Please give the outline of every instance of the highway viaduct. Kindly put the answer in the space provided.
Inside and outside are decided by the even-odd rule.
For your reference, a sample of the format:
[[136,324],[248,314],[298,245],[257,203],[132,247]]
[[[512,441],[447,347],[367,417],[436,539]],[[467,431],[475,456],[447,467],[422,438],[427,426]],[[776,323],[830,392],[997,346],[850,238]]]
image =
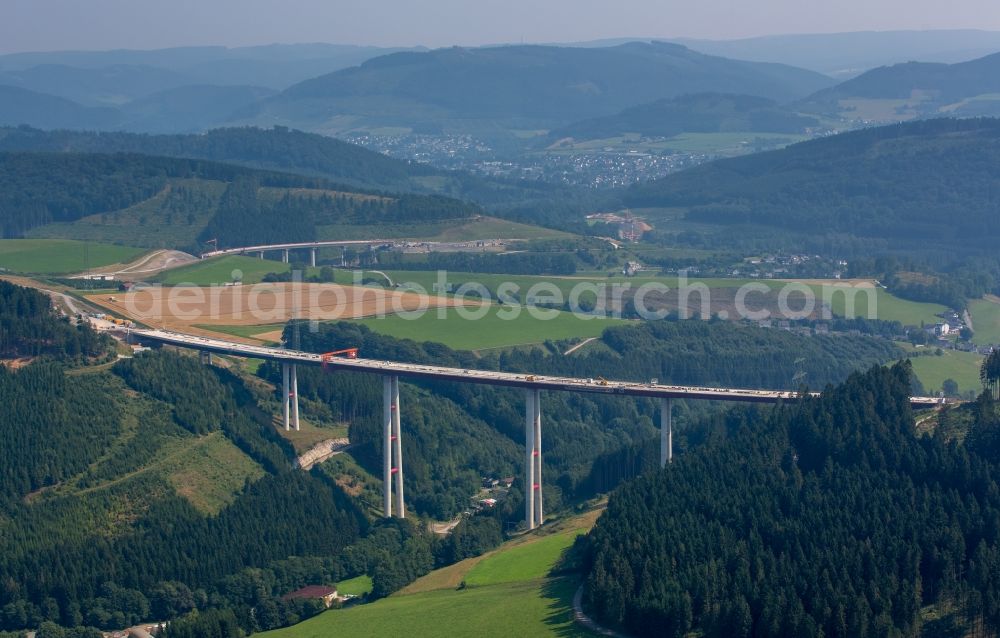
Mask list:
[[405,241],[397,239],[375,239],[371,240],[339,240],[300,242],[270,244],[220,249],[200,254],[201,259],[227,255],[236,255],[255,254],[262,260],[265,252],[280,251],[282,255],[282,262],[289,263],[289,250],[309,249],[310,253],[310,265],[316,267],[317,249],[325,247],[368,246],[389,245],[394,245]]
[[[685,386],[575,378],[466,369],[358,358],[325,358],[319,354],[272,347],[248,345],[217,339],[153,329],[134,329],[129,333],[138,340],[196,350],[202,353],[203,360],[209,360],[212,353],[258,358],[282,363],[283,384],[283,417],[285,428],[299,429],[297,365],[324,365],[335,370],[380,374],[383,380],[383,501],[385,516],[405,517],[405,508],[400,421],[399,378],[427,379],[523,388],[525,392],[525,522],[529,530],[544,522],[542,491],[542,454],[540,396],[541,390],[578,392],[643,397],[658,399],[660,406],[660,462],[662,467],[672,461],[672,407],[674,399],[689,399],[752,403],[774,403],[798,398],[798,392]],[[928,408],[944,404],[944,399],[933,397],[910,397],[913,408]]]
[[[267,244],[219,249],[203,253],[199,258],[204,259],[227,255],[257,255],[262,260],[266,252],[281,251],[283,263],[289,263],[289,250],[310,250],[310,266],[315,267],[317,263],[317,252],[320,248],[329,247],[370,246],[405,246],[415,243],[432,246],[450,242],[434,242],[400,239],[339,240],[329,240]],[[505,239],[501,241],[507,242],[522,241],[517,239]],[[458,242],[472,244],[473,242]]]

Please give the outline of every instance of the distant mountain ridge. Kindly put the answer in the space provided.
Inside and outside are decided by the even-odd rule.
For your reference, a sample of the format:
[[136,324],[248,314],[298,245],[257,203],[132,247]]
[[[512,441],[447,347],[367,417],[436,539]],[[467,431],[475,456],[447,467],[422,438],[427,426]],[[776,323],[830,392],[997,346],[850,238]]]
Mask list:
[[68,51],[18,53],[0,56],[0,73],[31,74],[38,66],[59,65],[78,69],[95,70],[118,66],[138,66],[169,71],[180,76],[180,84],[254,85],[280,90],[297,82],[339,69],[357,65],[373,57],[404,50],[423,50],[419,48],[315,44],[280,44],[232,48],[220,46],[182,47],[148,50]]
[[119,125],[123,115],[116,109],[104,107],[87,107],[67,99],[17,87],[0,85],[0,124],[20,125],[25,124],[40,128],[49,129],[67,128],[104,129],[113,128]]
[[251,86],[183,85],[169,88],[127,101],[119,106],[88,106],[66,98],[19,87],[0,85],[0,126],[28,126],[43,129],[64,129],[118,131],[134,131],[146,133],[193,133],[219,126],[228,120],[233,111],[274,94],[274,90]]
[[[28,125],[33,127],[140,131],[145,132],[191,132],[224,125],[235,111],[300,81],[361,63],[372,57],[409,49],[313,44],[233,48],[219,47],[188,47],[154,50],[74,51],[7,54],[0,56],[0,87],[9,100],[0,100],[0,125]],[[86,108],[103,108],[103,112],[87,111]],[[66,100],[61,105],[50,98]]]
[[965,29],[961,30],[908,30],[774,35],[730,40],[714,40],[679,38],[670,40],[707,54],[752,61],[787,63],[842,79],[847,79],[875,68],[915,60],[950,64],[976,59],[1000,50],[1000,31]]
[[743,93],[783,101],[791,100],[832,84],[832,80],[816,73],[783,65],[742,62],[700,54],[679,45],[659,42],[637,42],[596,49],[543,46],[515,46],[475,49],[457,47],[420,53],[399,53],[372,59],[361,65],[302,82],[242,113],[244,122],[278,122],[312,130],[339,131],[385,126],[452,130],[527,129],[558,127],[576,120],[610,114],[635,104],[690,93],[717,91]]
[[822,90],[800,102],[797,106],[805,110],[835,114],[851,118],[887,121],[944,115],[965,116],[1000,115],[1000,52],[974,60],[955,64],[911,62],[878,68],[833,87]]

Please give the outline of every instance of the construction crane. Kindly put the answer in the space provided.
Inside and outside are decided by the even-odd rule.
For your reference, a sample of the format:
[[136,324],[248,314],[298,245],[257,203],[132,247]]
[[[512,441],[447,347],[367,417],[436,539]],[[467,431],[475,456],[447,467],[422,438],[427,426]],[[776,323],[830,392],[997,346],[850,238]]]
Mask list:
[[336,358],[358,359],[358,347],[353,347],[324,353],[321,356],[323,368],[326,369],[328,363]]

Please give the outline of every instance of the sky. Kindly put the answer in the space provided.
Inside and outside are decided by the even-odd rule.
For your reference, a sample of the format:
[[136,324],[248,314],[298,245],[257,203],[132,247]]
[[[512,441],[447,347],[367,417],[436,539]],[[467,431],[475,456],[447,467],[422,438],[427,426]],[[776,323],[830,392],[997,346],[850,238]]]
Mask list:
[[869,30],[906,30],[970,28],[1000,31],[1000,2],[993,0],[700,0],[154,0],[0,0],[0,52],[67,50],[142,49],[215,44],[238,46],[277,43],[319,42],[389,46],[439,46],[534,42],[568,42],[620,37],[693,38],[726,39],[789,33],[823,33]]

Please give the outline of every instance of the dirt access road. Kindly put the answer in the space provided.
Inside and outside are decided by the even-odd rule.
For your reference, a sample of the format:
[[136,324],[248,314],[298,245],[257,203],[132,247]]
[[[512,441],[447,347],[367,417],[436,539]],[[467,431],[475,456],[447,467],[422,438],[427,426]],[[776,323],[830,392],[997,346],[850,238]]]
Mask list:
[[142,279],[164,271],[197,261],[198,257],[176,250],[155,250],[128,264],[115,264],[75,275],[71,278],[99,278],[112,277],[118,279],[128,278],[135,279]]

